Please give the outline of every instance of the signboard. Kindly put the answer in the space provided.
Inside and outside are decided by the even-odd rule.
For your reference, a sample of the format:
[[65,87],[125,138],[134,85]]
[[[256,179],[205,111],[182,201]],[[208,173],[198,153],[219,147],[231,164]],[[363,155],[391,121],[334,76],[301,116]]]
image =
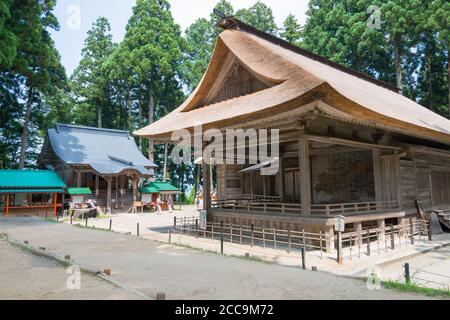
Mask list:
[[345,217],[343,216],[337,216],[335,219],[335,231],[338,232],[344,232],[345,230]]
[[207,229],[206,228],[207,218],[206,210],[198,210],[200,211],[199,228],[203,230]]

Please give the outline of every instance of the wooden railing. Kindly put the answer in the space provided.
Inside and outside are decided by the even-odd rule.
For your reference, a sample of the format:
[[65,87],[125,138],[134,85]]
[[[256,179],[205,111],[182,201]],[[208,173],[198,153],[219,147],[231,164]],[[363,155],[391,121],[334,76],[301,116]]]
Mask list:
[[249,200],[220,200],[211,202],[211,207],[217,209],[226,209],[236,211],[260,212],[269,213],[296,214],[300,214],[302,209],[301,204],[285,203],[269,202],[265,202]]
[[243,194],[243,199],[246,200],[253,200],[265,202],[281,202],[281,197],[277,196],[258,195],[254,194]]
[[380,201],[364,202],[350,203],[328,204],[314,204],[310,205],[310,215],[323,215],[327,216],[336,215],[362,214],[365,213],[380,212],[388,210],[396,210],[400,209],[398,201],[395,200],[391,201]]
[[[320,216],[328,216],[343,215],[360,214],[385,211],[390,210],[396,210],[400,209],[398,201],[380,201],[351,203],[329,204],[310,204],[310,215]],[[302,204],[292,203],[284,203],[269,201],[261,201],[244,199],[242,200],[223,200],[213,201],[211,205],[212,209],[226,209],[236,211],[261,212],[268,213],[301,214],[302,208]]]

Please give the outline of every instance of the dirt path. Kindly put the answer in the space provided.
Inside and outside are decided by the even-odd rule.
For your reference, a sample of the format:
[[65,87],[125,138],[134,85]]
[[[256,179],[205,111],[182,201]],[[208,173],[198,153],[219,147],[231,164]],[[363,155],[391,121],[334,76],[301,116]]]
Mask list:
[[0,240],[0,254],[1,258],[0,269],[0,299],[4,300],[21,299],[40,299],[57,300],[62,299],[66,300],[79,299],[87,300],[90,299],[134,299],[139,298],[134,295],[127,292],[91,275],[82,273],[80,279],[80,290],[68,290],[66,283],[70,274],[66,274],[66,268],[52,260],[47,258],[34,255],[10,244],[3,240]]
[[7,233],[10,238],[20,241],[28,240],[34,247],[45,246],[50,252],[63,256],[68,253],[76,263],[89,269],[100,270],[111,268],[113,278],[149,296],[155,296],[157,292],[165,292],[168,299],[339,299],[419,299],[427,297],[384,289],[378,290],[369,290],[365,282],[347,278],[343,278],[320,272],[303,271],[296,268],[285,267],[208,253],[181,247],[167,245],[141,238],[103,231],[84,229],[64,224],[49,223],[35,218],[0,218],[0,232]]

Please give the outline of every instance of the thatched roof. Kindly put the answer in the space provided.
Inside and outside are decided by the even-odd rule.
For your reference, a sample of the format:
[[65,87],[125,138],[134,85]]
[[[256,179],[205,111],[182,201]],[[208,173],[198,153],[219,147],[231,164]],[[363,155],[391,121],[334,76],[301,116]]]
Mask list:
[[[334,63],[305,50],[291,46],[282,40],[261,32],[233,18],[226,18],[220,23],[228,29],[220,34],[209,66],[200,84],[187,100],[177,109],[162,119],[136,132],[136,135],[157,139],[170,137],[172,131],[183,129],[191,129],[195,124],[202,123],[204,128],[220,128],[262,118],[292,110],[318,99],[333,107],[336,111],[360,122],[378,125],[405,133],[450,144],[450,121],[398,93],[396,88]],[[208,105],[208,97],[217,85],[217,80],[231,56],[256,77],[262,81],[273,84],[266,89],[246,95]]]

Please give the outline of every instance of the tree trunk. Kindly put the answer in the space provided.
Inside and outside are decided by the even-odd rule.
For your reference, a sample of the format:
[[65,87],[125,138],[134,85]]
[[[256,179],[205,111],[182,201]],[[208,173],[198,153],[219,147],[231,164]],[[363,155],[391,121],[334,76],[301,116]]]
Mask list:
[[450,50],[448,50],[448,117],[450,120]]
[[[142,104],[140,100],[138,102],[139,106],[138,115],[138,129],[140,129],[142,125]],[[143,148],[142,142],[142,138],[140,135],[139,138],[139,148],[142,152]]]
[[164,153],[164,157],[163,174],[163,180],[165,183],[168,179],[167,165],[168,159],[168,144],[166,143],[164,147],[165,147]]
[[[148,115],[149,125],[153,123],[154,121],[154,98],[152,93],[150,93],[149,100],[149,113]],[[154,162],[154,145],[152,140],[150,138],[149,141],[149,160],[152,162]]]
[[97,122],[98,128],[102,128],[102,110],[101,106],[98,106],[98,115]]
[[426,59],[426,67],[425,65],[426,71],[426,76],[428,95],[428,105],[429,109],[434,110],[433,88],[432,83],[432,76],[433,78],[431,67],[431,52],[428,52],[428,56]]
[[25,161],[25,155],[28,143],[28,130],[30,119],[32,107],[33,99],[33,90],[31,87],[29,90],[27,103],[26,104],[26,109],[25,113],[24,124],[21,139],[21,145],[19,163],[19,168],[20,170],[24,169]]
[[394,35],[393,40],[394,55],[395,63],[396,84],[396,85],[399,89],[399,93],[403,95],[403,81],[402,70],[401,59],[399,37],[398,35]]

